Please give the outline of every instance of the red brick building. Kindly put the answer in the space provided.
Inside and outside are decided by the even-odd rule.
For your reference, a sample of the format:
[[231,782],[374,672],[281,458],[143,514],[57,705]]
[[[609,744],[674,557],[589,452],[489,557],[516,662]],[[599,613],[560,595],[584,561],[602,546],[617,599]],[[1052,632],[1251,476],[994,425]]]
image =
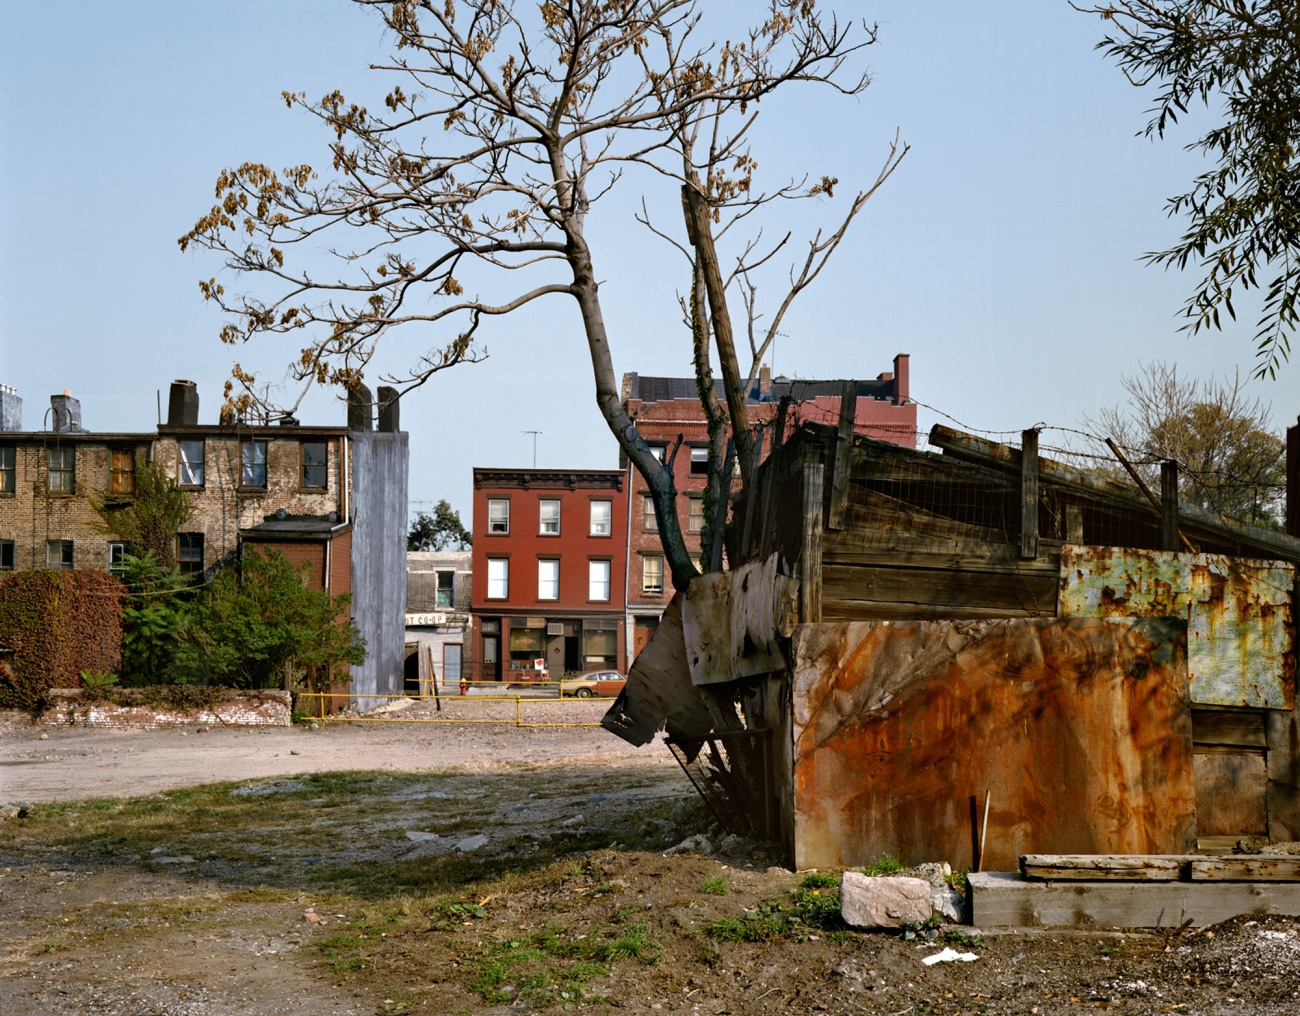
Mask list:
[[628,512],[626,473],[622,470],[474,469],[471,654],[467,675],[473,681],[559,680],[566,674],[606,668],[624,670],[626,665],[625,613]]
[[[668,455],[680,437],[681,443],[673,461],[680,524],[692,554],[698,554],[703,523],[703,493],[707,463],[708,433],[694,378],[645,377],[631,372],[623,376],[622,401],[646,443]],[[631,632],[631,652],[634,657],[648,640],[673,593],[648,491],[642,478],[629,463],[627,471],[631,515],[628,546],[627,626]],[[875,380],[858,382],[855,410],[855,430],[861,434],[914,449],[916,445],[916,406],[909,399],[909,356],[901,353],[894,358],[893,371],[879,374]],[[751,425],[764,425],[776,419],[781,402],[786,402],[786,431],[803,422],[837,423],[844,381],[772,379],[769,368],[763,366],[757,384],[747,398]],[[764,452],[772,447],[771,434],[766,434]]]

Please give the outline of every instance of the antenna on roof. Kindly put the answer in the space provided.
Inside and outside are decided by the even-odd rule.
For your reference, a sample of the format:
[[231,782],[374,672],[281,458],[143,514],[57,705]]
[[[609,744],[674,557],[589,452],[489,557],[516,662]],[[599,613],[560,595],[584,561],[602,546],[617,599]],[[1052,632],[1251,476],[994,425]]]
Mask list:
[[530,434],[533,436],[533,468],[536,468],[537,436],[544,432],[537,430],[525,430],[521,433]]

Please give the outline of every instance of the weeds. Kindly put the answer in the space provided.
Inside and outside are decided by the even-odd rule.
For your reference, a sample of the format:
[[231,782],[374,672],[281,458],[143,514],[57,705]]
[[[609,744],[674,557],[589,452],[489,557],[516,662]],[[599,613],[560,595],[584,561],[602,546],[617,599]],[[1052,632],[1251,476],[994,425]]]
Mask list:
[[729,889],[729,885],[726,879],[721,876],[714,876],[705,880],[701,886],[701,891],[706,894],[719,896],[728,894]]

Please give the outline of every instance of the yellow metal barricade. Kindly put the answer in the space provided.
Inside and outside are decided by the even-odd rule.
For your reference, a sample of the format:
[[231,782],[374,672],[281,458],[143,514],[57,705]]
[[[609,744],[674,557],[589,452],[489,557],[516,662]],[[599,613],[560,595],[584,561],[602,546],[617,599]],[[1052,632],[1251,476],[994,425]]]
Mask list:
[[[358,694],[347,692],[302,692],[297,695],[297,712],[323,725],[330,723],[385,723],[506,724],[522,727],[596,727],[612,699],[598,697],[578,698],[561,695],[563,682],[538,682],[527,685],[528,690],[547,692],[553,690],[555,695],[508,693],[509,686],[496,682],[461,682],[456,692],[412,695]],[[390,708],[393,702],[415,703],[399,712]],[[548,713],[550,717],[542,721],[535,716]],[[562,711],[563,718],[555,718]]]

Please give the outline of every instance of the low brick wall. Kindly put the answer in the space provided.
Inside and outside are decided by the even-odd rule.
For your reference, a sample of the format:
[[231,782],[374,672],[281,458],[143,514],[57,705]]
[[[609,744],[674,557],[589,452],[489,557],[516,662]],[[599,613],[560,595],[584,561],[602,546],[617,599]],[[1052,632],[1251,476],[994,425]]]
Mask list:
[[147,690],[114,690],[113,697],[121,700],[121,704],[105,701],[101,696],[86,702],[86,696],[80,689],[52,689],[49,693],[51,704],[36,722],[44,724],[130,729],[158,729],[197,725],[216,726],[290,726],[292,702],[290,693],[278,690],[222,691],[211,706],[168,706],[151,700]]

